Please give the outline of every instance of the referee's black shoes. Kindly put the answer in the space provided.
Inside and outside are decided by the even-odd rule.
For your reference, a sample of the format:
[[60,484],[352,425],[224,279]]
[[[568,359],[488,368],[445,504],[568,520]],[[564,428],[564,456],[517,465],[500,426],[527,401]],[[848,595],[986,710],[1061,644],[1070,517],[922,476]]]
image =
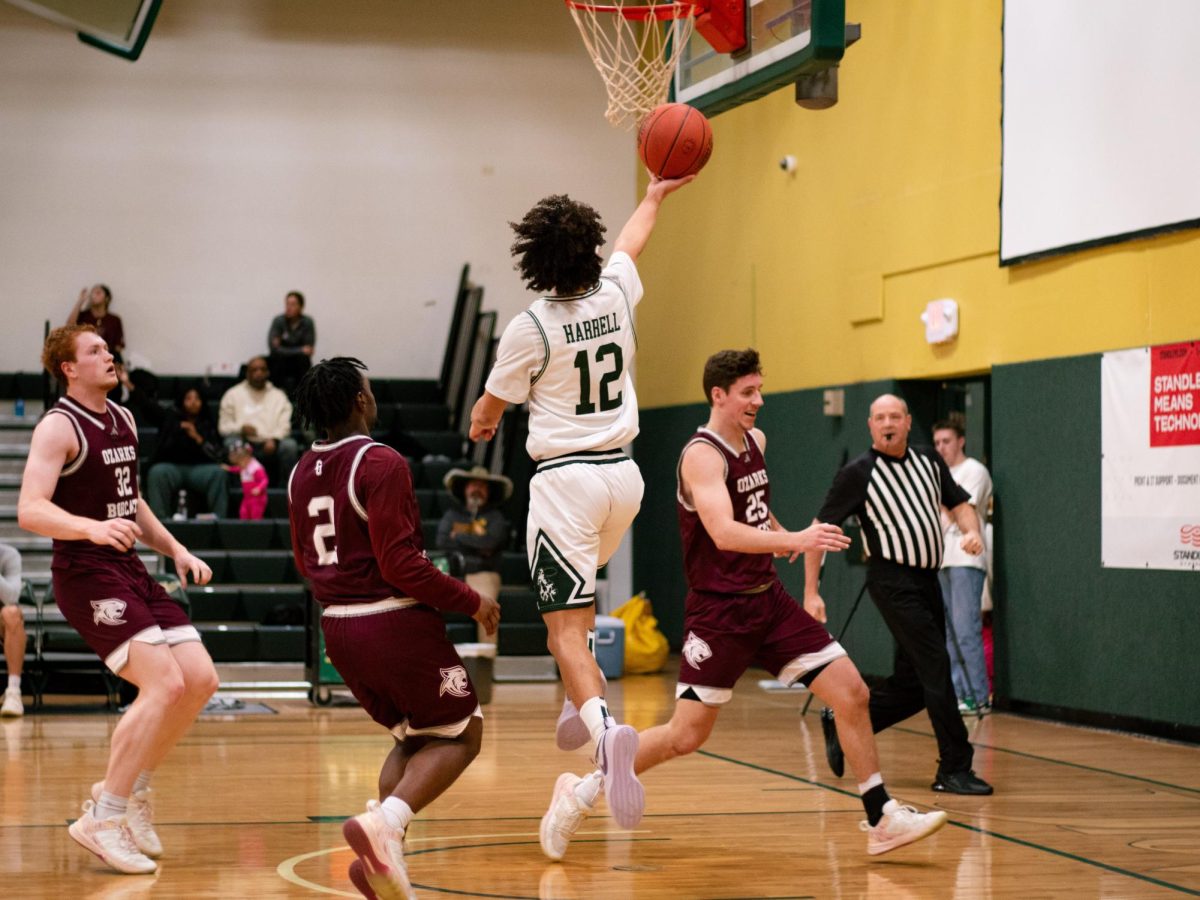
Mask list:
[[828,764],[833,773],[837,777],[843,777],[845,766],[844,754],[839,742],[832,708],[824,707],[821,712],[821,723],[825,744],[825,751]]
[[938,792],[966,795],[992,795],[993,787],[975,774],[973,770],[964,770],[956,772],[938,772],[935,780],[931,787],[933,791]]

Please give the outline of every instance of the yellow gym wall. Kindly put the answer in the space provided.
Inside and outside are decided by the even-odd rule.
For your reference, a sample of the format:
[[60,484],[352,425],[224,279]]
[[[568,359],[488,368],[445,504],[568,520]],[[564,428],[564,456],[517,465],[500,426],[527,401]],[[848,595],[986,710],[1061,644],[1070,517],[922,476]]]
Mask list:
[[[1200,269],[1200,233],[1187,231],[1002,269],[998,264],[1001,160],[1002,1],[998,0],[848,0],[846,20],[862,23],[862,39],[848,49],[840,70],[840,101],[834,108],[818,112],[798,108],[790,88],[713,118],[715,152],[696,182],[668,199],[641,265],[647,300],[639,308],[638,398],[646,408],[701,402],[700,373],[704,359],[717,349],[755,345],[762,353],[769,392],[886,378],[937,377],[985,371],[995,365],[1200,337],[1200,306],[1190,286]],[[946,349],[926,345],[919,315],[930,299],[954,298],[960,305],[960,337]],[[799,158],[795,176],[782,171],[778,162],[789,153]]]

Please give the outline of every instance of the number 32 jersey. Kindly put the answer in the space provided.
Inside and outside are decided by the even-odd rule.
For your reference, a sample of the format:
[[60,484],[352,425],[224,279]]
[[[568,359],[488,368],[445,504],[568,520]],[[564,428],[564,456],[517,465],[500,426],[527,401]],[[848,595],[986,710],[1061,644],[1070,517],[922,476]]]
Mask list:
[[617,251],[606,265],[596,286],[579,295],[538,299],[508,324],[499,343],[496,362],[485,387],[490,394],[513,404],[529,403],[529,431],[527,449],[532,459],[539,460],[587,450],[599,451],[620,449],[638,434],[638,408],[630,371],[637,348],[632,311],[642,297],[642,284],[632,257]]
[[373,442],[367,435],[355,435],[333,443],[317,441],[292,470],[288,486],[290,527],[297,570],[311,582],[314,597],[322,604],[357,603],[410,598],[436,608],[473,614],[479,609],[479,596],[466,584],[441,573],[425,555],[419,510],[413,489],[411,473],[404,458],[392,448]]

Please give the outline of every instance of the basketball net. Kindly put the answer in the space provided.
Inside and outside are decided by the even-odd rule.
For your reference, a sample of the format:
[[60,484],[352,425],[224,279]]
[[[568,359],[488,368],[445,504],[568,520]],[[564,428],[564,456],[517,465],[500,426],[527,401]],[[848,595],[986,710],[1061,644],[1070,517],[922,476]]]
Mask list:
[[696,3],[685,0],[674,2],[644,3],[637,0],[621,0],[605,5],[565,0],[589,53],[606,86],[608,102],[605,117],[612,125],[631,129],[654,108],[665,101],[681,54],[693,31]]

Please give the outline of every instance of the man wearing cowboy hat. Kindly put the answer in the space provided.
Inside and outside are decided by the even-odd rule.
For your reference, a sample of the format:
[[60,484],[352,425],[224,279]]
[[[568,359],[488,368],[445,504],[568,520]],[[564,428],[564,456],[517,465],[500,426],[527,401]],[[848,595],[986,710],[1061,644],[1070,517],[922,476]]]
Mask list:
[[[461,552],[465,562],[467,583],[479,593],[493,600],[498,600],[501,584],[499,568],[502,553],[509,543],[509,523],[501,511],[491,504],[505,501],[511,496],[513,487],[510,479],[501,475],[493,475],[484,466],[476,465],[469,470],[454,468],[447,473],[442,481],[457,503],[444,513],[438,528],[437,547],[442,550]],[[481,627],[480,640],[488,639]]]

